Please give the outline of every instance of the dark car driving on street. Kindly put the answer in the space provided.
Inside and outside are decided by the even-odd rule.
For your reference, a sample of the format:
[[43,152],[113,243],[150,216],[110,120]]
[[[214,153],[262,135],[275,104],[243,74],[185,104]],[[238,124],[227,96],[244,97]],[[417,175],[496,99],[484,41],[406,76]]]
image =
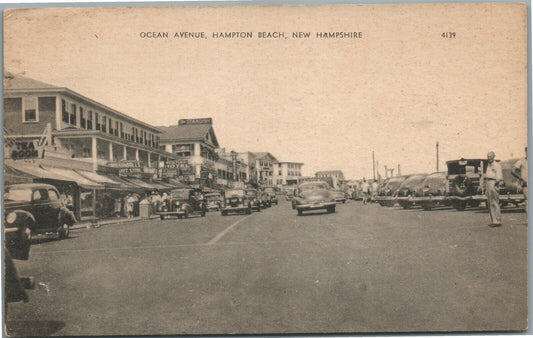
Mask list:
[[220,192],[212,192],[210,193],[206,193],[205,196],[207,207],[209,211],[213,210],[216,211],[220,211],[223,205],[223,198]]
[[27,233],[28,228],[32,234],[38,234],[55,233],[61,238],[67,238],[70,232],[70,228],[76,221],[74,214],[64,205],[56,188],[52,185],[36,183],[30,183],[26,184],[18,184],[6,186],[4,192],[4,210],[5,220],[4,224],[6,237],[6,242],[15,236],[21,236],[22,233]]
[[328,184],[324,182],[316,182],[306,182],[299,185],[294,200],[294,206],[297,211],[299,216],[303,215],[303,211],[313,210],[326,209],[328,213],[335,213],[336,202],[335,197],[332,195]]
[[196,215],[205,216],[208,209],[200,191],[190,188],[171,189],[168,200],[165,204],[168,207],[156,212],[162,220],[170,216],[176,216],[179,218],[187,218],[191,215]]
[[278,204],[278,196],[277,198],[278,193],[277,193],[276,189],[275,189],[271,187],[268,187],[264,189],[264,193],[265,191],[268,195],[270,199],[270,203],[273,204]]
[[233,190],[228,190],[224,192],[224,205],[221,209],[221,215],[224,216],[231,212],[238,213],[242,212],[246,214],[251,214],[251,210],[252,206],[250,198],[247,195],[244,189],[231,189]]
[[243,190],[246,197],[250,202],[250,203],[252,210],[261,211],[261,203],[260,196],[259,192],[256,189],[248,188]]

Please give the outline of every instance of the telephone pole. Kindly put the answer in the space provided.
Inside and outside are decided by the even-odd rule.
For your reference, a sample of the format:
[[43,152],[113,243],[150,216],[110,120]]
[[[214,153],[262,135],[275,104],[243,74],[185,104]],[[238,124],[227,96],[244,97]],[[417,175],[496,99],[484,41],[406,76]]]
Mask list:
[[372,151],[373,168],[373,178],[375,181],[376,177],[375,162],[374,151]]
[[436,141],[436,170],[438,173],[439,169],[439,143],[440,142]]

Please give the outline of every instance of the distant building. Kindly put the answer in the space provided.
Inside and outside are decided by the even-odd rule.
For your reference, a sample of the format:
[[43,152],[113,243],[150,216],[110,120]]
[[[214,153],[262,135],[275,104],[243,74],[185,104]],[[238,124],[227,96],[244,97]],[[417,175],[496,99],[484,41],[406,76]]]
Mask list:
[[211,118],[199,118],[197,119],[180,119],[177,125],[157,127],[164,133],[161,136],[160,145],[161,149],[174,155],[177,159],[181,168],[179,175],[180,180],[188,183],[197,184],[203,186],[211,186],[216,183],[217,171],[215,164],[218,159],[217,149],[220,147],[214,131]]
[[271,186],[275,185],[274,178],[274,167],[279,161],[271,154],[267,152],[245,152],[238,154],[238,158],[248,164],[247,171],[248,183],[262,187]]
[[341,170],[332,170],[328,171],[320,171],[315,173],[315,177],[321,179],[331,179],[331,183],[333,188],[338,189],[342,188],[343,184],[345,180],[343,173]]
[[302,171],[303,163],[295,162],[280,162],[275,165],[274,170],[274,180],[276,185],[291,185],[298,184],[300,179],[302,178]]
[[234,151],[226,152],[225,148],[220,148],[216,150],[219,157],[215,165],[217,172],[217,184],[223,185],[231,187],[244,187],[244,185],[247,180],[247,163],[238,158],[238,153]]

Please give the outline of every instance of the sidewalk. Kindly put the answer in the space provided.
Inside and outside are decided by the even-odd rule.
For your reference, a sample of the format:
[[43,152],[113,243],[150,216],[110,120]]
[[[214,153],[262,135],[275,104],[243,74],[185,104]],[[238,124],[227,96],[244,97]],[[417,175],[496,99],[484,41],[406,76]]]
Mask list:
[[83,229],[87,228],[105,226],[105,225],[120,224],[129,222],[133,222],[152,219],[159,218],[159,215],[152,215],[148,218],[144,218],[138,217],[128,218],[124,217],[116,218],[111,218],[99,219],[94,222],[90,220],[88,220],[77,222],[70,228],[72,230]]

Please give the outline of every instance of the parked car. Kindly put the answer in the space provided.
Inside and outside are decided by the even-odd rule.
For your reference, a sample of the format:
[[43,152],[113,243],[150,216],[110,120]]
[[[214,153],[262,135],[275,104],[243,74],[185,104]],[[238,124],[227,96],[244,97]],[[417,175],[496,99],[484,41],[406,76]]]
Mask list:
[[481,179],[487,165],[487,159],[463,159],[458,160],[446,161],[448,169],[447,173],[448,187],[448,195],[451,203],[456,210],[461,211],[465,209],[467,205],[474,207],[479,206],[480,202],[486,200],[481,182]]
[[336,203],[343,203],[343,205],[346,201],[346,197],[344,192],[339,190],[331,190],[331,192],[335,199]]
[[212,192],[210,193],[206,193],[205,196],[207,207],[209,211],[220,211],[223,205],[223,198],[220,192]]
[[294,201],[294,207],[297,211],[299,216],[303,215],[303,211],[312,210],[326,209],[328,213],[335,213],[336,202],[335,197],[332,195],[328,184],[324,182],[306,182],[299,185],[297,190],[297,194],[293,201]]
[[429,175],[425,174],[413,174],[403,181],[398,189],[395,194],[398,204],[405,209],[408,209],[414,206],[414,202],[410,201],[410,197],[414,195],[416,189],[425,179]]
[[278,193],[277,192],[281,190],[279,189],[275,190],[277,189],[270,187],[268,187],[263,190],[269,195],[271,204],[278,204],[278,196],[277,198]]
[[228,213],[233,212],[242,212],[246,214],[251,214],[252,206],[252,201],[244,189],[233,189],[225,192],[224,195],[224,201],[225,201],[224,205],[221,209],[221,215],[224,216],[228,215]]
[[252,210],[261,211],[261,202],[259,193],[256,189],[246,188],[248,189],[244,189],[244,191],[245,195],[250,202]]
[[447,172],[436,172],[427,176],[423,182],[415,188],[414,195],[410,197],[409,201],[415,205],[420,205],[425,210],[430,210],[433,208],[441,206],[446,206],[450,205],[450,200],[448,199],[448,195],[447,188],[448,190]]
[[76,219],[73,213],[64,205],[56,188],[52,185],[37,183],[31,183],[27,184],[18,184],[6,186],[4,192],[4,211],[5,219],[4,226],[6,230],[6,240],[8,243],[14,238],[19,238],[22,236],[31,236],[31,234],[37,234],[56,233],[59,238],[67,238],[70,232],[70,228],[75,224]]
[[396,203],[396,199],[395,195],[401,184],[404,181],[409,177],[407,176],[397,176],[393,177],[388,177],[382,184],[379,189],[378,195],[375,200],[382,206],[392,206]]
[[196,215],[205,216],[208,209],[203,197],[202,196],[200,191],[192,188],[171,189],[167,202],[161,204],[162,208],[156,212],[162,220],[170,216],[176,216],[179,218],[187,218],[191,215]]
[[517,206],[521,203],[526,202],[523,193],[523,188],[522,182],[512,175],[513,166],[519,159],[513,159],[505,160],[500,162],[502,168],[502,172],[504,183],[499,189],[499,200],[501,205],[505,206],[509,204],[513,204]]

